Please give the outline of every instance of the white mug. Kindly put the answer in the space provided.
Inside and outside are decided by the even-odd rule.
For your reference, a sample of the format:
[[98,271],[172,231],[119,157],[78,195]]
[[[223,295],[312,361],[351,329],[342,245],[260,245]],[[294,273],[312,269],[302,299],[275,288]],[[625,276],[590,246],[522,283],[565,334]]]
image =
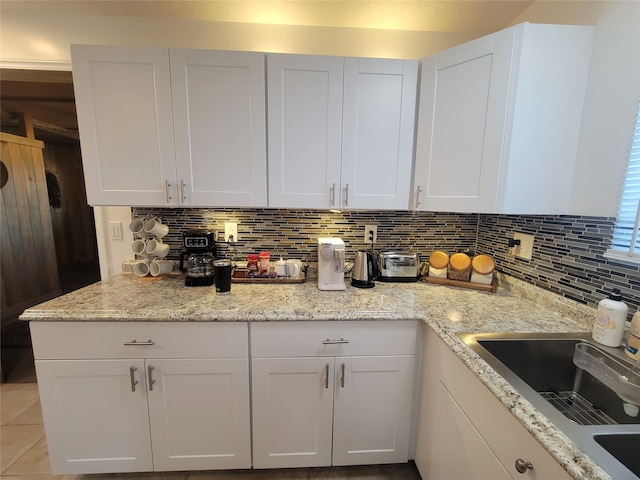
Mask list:
[[149,268],[149,273],[155,277],[162,274],[170,274],[173,270],[173,262],[164,260],[157,261],[159,260],[155,260],[150,263]]
[[287,276],[287,270],[286,263],[281,257],[280,260],[276,261],[275,263],[275,267],[277,276],[282,277]]
[[153,218],[144,222],[144,230],[145,232],[158,238],[161,238],[167,235],[169,231],[169,227],[161,223],[159,219]]
[[302,264],[301,260],[295,259],[289,259],[285,261],[288,276],[292,278],[299,278],[301,274]]
[[146,240],[140,239],[136,239],[131,245],[131,249],[134,254],[139,255],[144,255],[146,250],[147,242]]
[[134,274],[141,277],[146,276],[149,272],[149,264],[144,260],[135,263],[133,269]]
[[169,252],[169,245],[162,242],[160,239],[155,238],[150,240],[146,244],[146,248],[145,250],[147,254],[163,258],[167,256]]
[[145,223],[144,219],[136,218],[131,221],[129,225],[129,229],[134,235],[138,235],[140,236],[145,235],[144,229]]

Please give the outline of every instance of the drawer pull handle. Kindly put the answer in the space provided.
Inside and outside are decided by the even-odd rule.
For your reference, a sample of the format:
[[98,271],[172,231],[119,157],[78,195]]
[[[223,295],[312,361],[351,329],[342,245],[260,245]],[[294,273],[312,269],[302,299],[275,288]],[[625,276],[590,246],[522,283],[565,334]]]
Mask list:
[[135,339],[131,340],[133,341],[123,343],[126,346],[150,346],[154,345],[154,342],[150,339],[146,341],[140,342]]
[[136,367],[130,366],[129,371],[130,375],[131,389],[132,392],[135,392],[135,387],[138,383],[137,379],[136,381],[135,378],[134,373],[137,369]]
[[326,345],[333,344],[345,344],[349,343],[349,340],[345,340],[344,338],[340,338],[339,340],[332,340],[328,338],[327,339],[322,342],[322,343]]
[[151,365],[149,365],[148,368],[148,377],[149,387],[149,391],[153,391],[153,385],[155,382],[155,381],[152,376],[152,372],[156,368]]
[[522,474],[523,474],[529,469],[533,470],[533,464],[524,460],[520,458],[518,458],[515,462],[515,467],[518,472]]
[[325,366],[325,389],[328,389],[329,387],[329,366],[328,362]]
[[345,384],[345,363],[342,363],[341,366],[341,388],[344,388]]

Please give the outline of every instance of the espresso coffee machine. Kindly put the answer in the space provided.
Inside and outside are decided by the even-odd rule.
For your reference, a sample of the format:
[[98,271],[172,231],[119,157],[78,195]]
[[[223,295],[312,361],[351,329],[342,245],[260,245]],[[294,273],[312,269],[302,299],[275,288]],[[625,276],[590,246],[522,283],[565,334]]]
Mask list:
[[329,237],[318,238],[318,288],[321,290],[345,290],[346,286],[344,280],[345,258],[345,245],[342,239]]
[[185,282],[185,286],[209,286],[214,284],[214,263],[216,252],[215,233],[204,230],[188,230],[183,232],[183,245],[185,249],[181,254],[180,263],[180,270],[186,273]]

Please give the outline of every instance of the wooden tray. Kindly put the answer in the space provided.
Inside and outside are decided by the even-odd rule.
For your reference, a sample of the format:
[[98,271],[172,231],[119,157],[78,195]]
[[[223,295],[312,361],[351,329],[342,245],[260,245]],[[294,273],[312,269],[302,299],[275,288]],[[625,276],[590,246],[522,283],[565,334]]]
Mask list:
[[306,277],[302,276],[297,278],[285,277],[267,278],[269,277],[240,277],[232,276],[232,283],[240,283],[263,284],[298,284],[306,282]]
[[444,278],[424,276],[422,279],[423,282],[442,285],[453,286],[463,288],[471,289],[496,293],[497,287],[497,281],[495,277],[490,285],[477,283],[473,283],[468,281],[461,281]]

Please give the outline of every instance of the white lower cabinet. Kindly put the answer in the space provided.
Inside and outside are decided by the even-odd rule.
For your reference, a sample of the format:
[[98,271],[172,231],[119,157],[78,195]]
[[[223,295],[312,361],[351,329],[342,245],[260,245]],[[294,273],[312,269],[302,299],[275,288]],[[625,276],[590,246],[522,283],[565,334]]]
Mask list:
[[52,473],[91,473],[249,468],[251,464],[247,324],[193,324],[98,322],[36,322],[31,325],[38,381]]
[[[425,328],[423,363],[415,461],[422,477],[432,480],[463,479],[467,480],[504,479],[541,479],[570,480],[569,476],[551,456],[525,429],[437,336],[431,328]],[[518,458],[531,463],[533,468],[519,474],[515,466]]]
[[408,461],[416,331],[416,321],[396,322],[321,322],[252,324],[253,455],[255,468],[271,468],[392,463],[399,463]]

